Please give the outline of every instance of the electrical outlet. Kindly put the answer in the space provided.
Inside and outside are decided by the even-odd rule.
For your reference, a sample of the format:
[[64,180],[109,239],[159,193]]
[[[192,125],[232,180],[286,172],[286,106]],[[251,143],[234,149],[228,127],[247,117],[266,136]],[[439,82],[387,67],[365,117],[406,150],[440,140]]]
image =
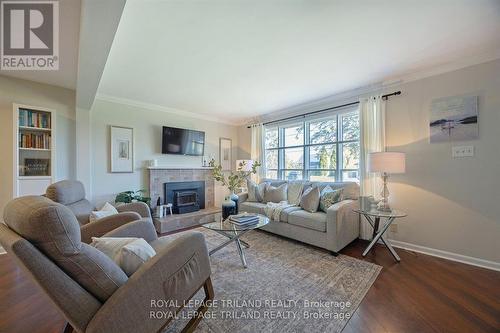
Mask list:
[[472,157],[474,156],[474,146],[453,146],[452,149],[452,156],[453,158]]
[[399,232],[398,231],[398,225],[396,224],[391,224],[391,226],[389,228],[390,232],[395,233]]

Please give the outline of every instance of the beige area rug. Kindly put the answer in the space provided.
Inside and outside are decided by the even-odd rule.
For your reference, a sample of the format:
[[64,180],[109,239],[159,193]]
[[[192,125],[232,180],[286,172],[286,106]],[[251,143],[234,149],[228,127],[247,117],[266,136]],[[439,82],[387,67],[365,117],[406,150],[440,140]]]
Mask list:
[[[382,267],[344,255],[334,257],[328,252],[261,231],[252,231],[241,237],[252,246],[245,250],[248,268],[243,268],[234,242],[211,256],[212,277],[215,293],[215,300],[195,332],[340,332],[344,327],[381,271]],[[166,332],[178,332],[183,328],[196,306],[180,311],[177,321],[168,327]],[[212,231],[199,228],[205,234],[209,250],[224,241],[224,237]],[[204,293],[200,292],[194,297],[199,300],[203,299]]]

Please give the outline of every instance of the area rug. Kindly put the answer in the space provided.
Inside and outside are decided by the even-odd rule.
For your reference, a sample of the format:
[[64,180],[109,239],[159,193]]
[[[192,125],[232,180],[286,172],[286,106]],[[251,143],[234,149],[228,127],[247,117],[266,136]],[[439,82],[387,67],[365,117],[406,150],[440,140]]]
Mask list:
[[[344,255],[335,257],[326,251],[264,232],[256,230],[247,233],[241,238],[252,246],[245,250],[248,268],[243,268],[235,243],[231,244],[211,256],[212,277],[215,293],[215,301],[206,313],[195,332],[340,332],[344,327],[381,271],[382,267]],[[180,311],[178,318],[164,332],[179,332],[187,322],[196,306]],[[205,235],[209,250],[222,242],[227,238],[209,230],[199,228]],[[199,292],[194,299],[203,300],[204,292]]]

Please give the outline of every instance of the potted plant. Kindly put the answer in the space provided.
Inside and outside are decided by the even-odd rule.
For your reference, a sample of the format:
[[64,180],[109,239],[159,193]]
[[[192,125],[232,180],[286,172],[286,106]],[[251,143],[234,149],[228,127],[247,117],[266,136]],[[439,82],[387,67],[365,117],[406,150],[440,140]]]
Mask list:
[[115,203],[124,203],[139,202],[143,202],[150,206],[151,198],[143,195],[147,191],[145,190],[138,190],[136,191],[125,191],[118,194],[115,199]]

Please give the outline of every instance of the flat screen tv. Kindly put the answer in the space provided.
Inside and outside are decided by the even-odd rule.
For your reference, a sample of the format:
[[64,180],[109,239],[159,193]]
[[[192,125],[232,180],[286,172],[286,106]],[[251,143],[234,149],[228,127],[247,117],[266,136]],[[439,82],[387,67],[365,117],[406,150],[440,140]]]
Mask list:
[[204,152],[205,132],[164,126],[162,136],[162,154],[168,154],[187,155],[196,156],[203,156]]

